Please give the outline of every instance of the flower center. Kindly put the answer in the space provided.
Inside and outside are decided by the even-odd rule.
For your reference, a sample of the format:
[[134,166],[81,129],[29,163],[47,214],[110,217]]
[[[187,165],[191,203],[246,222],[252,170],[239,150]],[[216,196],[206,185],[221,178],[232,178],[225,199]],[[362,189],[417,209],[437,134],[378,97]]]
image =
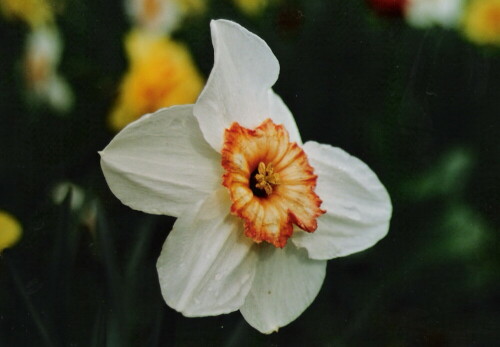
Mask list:
[[245,235],[251,238],[258,243],[265,241],[281,248],[285,246],[288,238],[292,236],[294,224],[306,232],[313,232],[317,227],[316,218],[324,213],[320,208],[321,201],[314,191],[316,186],[317,177],[308,162],[305,152],[295,143],[289,141],[288,133],[282,125],[277,125],[268,119],[255,129],[247,129],[234,122],[225,132],[222,153],[222,165],[225,171],[223,178],[223,184],[229,191],[232,203],[231,212],[244,220]]
[[273,187],[280,184],[280,179],[279,174],[274,172],[274,168],[272,163],[269,163],[266,167],[266,164],[261,161],[258,166],[256,170],[251,174],[250,182],[250,186],[252,191],[255,195],[259,197],[263,197],[271,195],[273,191]]

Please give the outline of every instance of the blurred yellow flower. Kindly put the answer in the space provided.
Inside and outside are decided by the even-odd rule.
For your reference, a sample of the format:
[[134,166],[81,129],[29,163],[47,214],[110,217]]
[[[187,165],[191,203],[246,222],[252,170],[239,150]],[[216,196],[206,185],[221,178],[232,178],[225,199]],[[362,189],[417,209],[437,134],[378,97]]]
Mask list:
[[4,211],[0,210],[0,252],[4,251],[3,250],[12,246],[20,239],[22,230],[21,226],[17,220],[12,216]]
[[463,29],[465,34],[470,40],[479,44],[493,44],[500,45],[500,0],[473,0],[466,9],[463,22]]
[[6,18],[17,18],[23,20],[33,27],[47,23],[53,20],[53,9],[47,0],[0,0],[0,9]]
[[203,0],[177,0],[181,7],[185,12],[195,13],[199,13],[204,11],[205,9],[205,1]]
[[130,62],[129,70],[124,77],[121,84],[119,97],[115,106],[111,113],[109,122],[112,130],[120,130],[128,124],[143,115],[164,107],[180,104],[187,104],[195,102],[204,84],[203,80],[195,66],[187,48],[183,45],[175,42],[170,39],[133,30],[126,38],[125,42],[127,54]]
[[233,1],[238,8],[242,11],[248,15],[252,16],[257,15],[263,11],[268,5],[270,1],[268,0],[233,0]]

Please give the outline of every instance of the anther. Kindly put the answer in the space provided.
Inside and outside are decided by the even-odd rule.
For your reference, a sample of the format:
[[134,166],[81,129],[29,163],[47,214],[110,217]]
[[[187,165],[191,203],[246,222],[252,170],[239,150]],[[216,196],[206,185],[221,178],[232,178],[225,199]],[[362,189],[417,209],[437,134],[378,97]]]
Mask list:
[[255,187],[259,189],[264,190],[267,195],[271,194],[273,190],[273,186],[280,184],[279,174],[274,172],[273,164],[271,162],[266,166],[264,162],[260,162],[258,166],[258,173],[254,175],[256,182]]

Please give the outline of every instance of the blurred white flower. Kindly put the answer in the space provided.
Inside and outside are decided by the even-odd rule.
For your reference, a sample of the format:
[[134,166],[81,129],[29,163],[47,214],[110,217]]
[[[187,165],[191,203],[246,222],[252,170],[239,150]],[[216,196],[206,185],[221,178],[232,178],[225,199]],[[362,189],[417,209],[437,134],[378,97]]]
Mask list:
[[270,333],[296,319],[311,303],[319,292],[325,276],[326,260],[361,251],[373,245],[387,234],[392,208],[389,196],[377,177],[365,164],[338,148],[310,141],[303,144],[293,117],[281,99],[271,88],[279,76],[279,63],[265,42],[236,23],[220,20],[210,23],[215,53],[214,66],[204,89],[195,105],[175,106],[145,116],[124,128],[101,153],[101,166],[110,189],[126,205],[148,213],[172,215],[178,218],[163,247],[157,266],[162,294],[168,305],[188,316],[216,315],[239,310],[250,325],[264,333]]
[[126,12],[134,24],[143,30],[159,34],[168,34],[177,28],[183,18],[189,14],[199,12],[204,9],[204,0],[125,0],[125,6]]
[[37,28],[29,34],[27,41],[23,67],[25,75],[27,91],[29,100],[36,104],[45,103],[54,109],[59,112],[66,112],[70,110],[73,104],[73,95],[69,86],[62,76],[58,74],[57,69],[60,59],[62,51],[62,43],[59,34],[55,28],[47,26]]
[[58,205],[62,203],[71,189],[71,199],[69,203],[70,209],[78,215],[80,223],[86,226],[91,233],[94,234],[95,230],[97,207],[95,199],[89,197],[82,187],[71,182],[65,181],[56,184],[51,191],[51,197],[53,202]]
[[464,8],[464,0],[407,0],[405,8],[405,13],[406,19],[410,25],[420,28],[431,27],[436,25],[448,28],[454,28],[459,24]]
[[83,189],[79,186],[70,182],[64,181],[56,184],[52,190],[51,197],[52,195],[52,201],[56,204],[61,204],[66,197],[69,191],[71,190],[72,196],[71,194],[70,208],[74,210],[78,210],[82,208],[85,200],[85,194]]

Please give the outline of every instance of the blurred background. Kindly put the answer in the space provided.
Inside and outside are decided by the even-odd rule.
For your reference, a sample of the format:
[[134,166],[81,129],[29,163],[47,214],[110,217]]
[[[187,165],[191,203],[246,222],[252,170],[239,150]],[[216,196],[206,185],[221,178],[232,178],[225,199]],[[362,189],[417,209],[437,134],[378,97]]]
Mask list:
[[[223,0],[141,0],[119,1],[77,0],[0,0],[0,346],[421,346],[496,346],[500,337],[499,167],[500,65],[500,2],[496,0],[348,0]],[[162,299],[154,265],[175,218],[138,213],[121,204],[109,191],[100,168],[98,151],[106,146],[118,130],[141,115],[171,104],[194,103],[214,62],[208,21],[219,18],[234,20],[266,40],[281,64],[280,78],[274,88],[293,112],[304,140],[314,140],[343,148],[368,164],[386,186],[395,208],[389,233],[377,246],[358,254],[329,261],[325,283],[313,304],[295,321],[272,335],[261,335],[244,321],[239,312],[215,317],[186,318],[168,307]]]

